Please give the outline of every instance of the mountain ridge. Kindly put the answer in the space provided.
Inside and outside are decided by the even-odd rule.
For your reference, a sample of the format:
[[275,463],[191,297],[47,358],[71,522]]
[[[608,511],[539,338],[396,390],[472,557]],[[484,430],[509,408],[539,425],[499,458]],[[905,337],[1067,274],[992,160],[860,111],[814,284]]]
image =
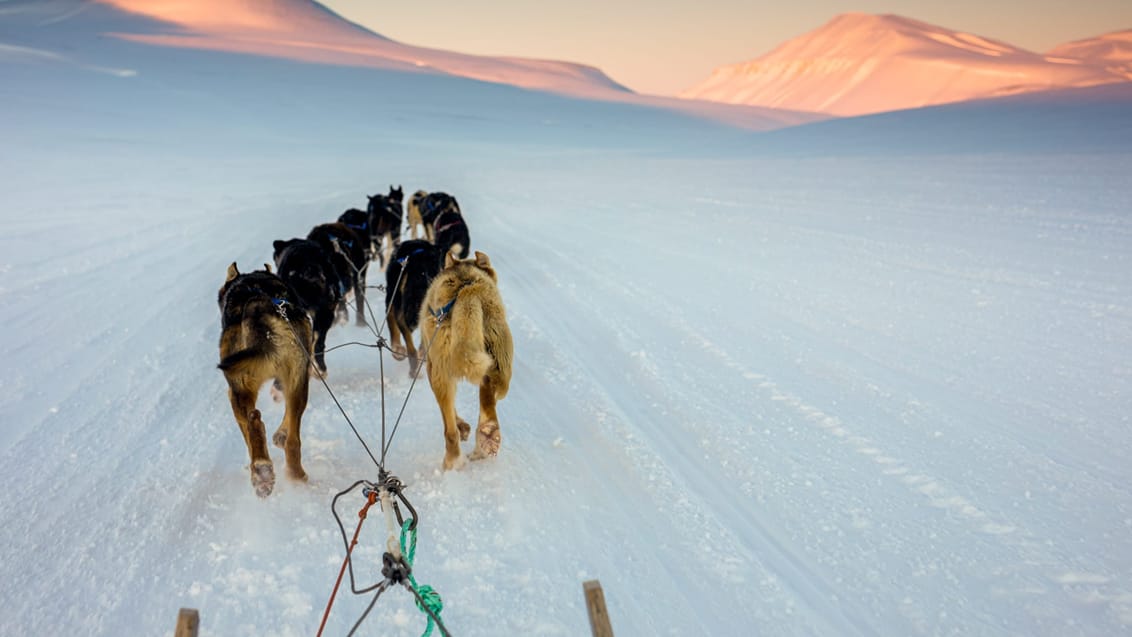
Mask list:
[[819,28],[783,42],[762,57],[716,68],[706,80],[680,93],[680,97],[852,116],[1035,91],[1115,83],[1130,79],[1101,65],[1070,58],[1051,58],[995,39],[948,29],[895,14],[846,13],[836,16]]

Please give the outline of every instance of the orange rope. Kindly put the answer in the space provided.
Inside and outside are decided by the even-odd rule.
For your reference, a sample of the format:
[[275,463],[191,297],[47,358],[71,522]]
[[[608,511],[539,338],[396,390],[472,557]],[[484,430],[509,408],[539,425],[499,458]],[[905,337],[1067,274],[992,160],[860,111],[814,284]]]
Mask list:
[[346,556],[341,567],[334,587],[323,616],[317,635],[321,637],[344,574],[350,559],[351,552],[357,543],[358,537],[363,523],[366,518],[369,509],[377,500],[377,494],[375,490],[371,490],[367,498],[367,502],[359,512],[359,522],[347,551]]

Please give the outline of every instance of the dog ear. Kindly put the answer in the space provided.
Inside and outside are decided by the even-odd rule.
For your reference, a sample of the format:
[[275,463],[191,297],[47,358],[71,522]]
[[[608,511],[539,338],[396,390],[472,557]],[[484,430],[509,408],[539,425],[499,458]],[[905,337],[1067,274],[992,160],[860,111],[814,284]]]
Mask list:
[[445,257],[444,269],[448,269],[458,262],[452,252],[446,252]]
[[475,255],[475,263],[479,266],[485,268],[490,267],[491,263],[489,257],[484,253],[476,250]]
[[227,270],[226,282],[230,281],[237,277],[240,274],[237,268],[236,262],[232,262]]
[[266,263],[264,265],[265,269],[268,273],[272,273],[272,269],[270,264]]

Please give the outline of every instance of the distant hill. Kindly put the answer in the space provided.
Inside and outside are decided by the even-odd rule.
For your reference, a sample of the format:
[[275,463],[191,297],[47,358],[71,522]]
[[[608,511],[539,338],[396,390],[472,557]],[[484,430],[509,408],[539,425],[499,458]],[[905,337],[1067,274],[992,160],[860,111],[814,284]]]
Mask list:
[[702,83],[682,93],[680,97],[849,116],[1060,88],[1092,86],[1127,81],[1128,76],[1092,59],[1043,56],[997,40],[950,30],[897,15],[841,14],[818,29],[788,41],[763,56],[747,62],[721,67]]

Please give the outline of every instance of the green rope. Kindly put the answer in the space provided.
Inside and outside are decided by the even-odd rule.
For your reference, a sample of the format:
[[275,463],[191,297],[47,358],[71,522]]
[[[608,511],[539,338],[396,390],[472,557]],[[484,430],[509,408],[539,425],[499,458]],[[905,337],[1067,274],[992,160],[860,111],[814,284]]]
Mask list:
[[[409,579],[416,591],[424,602],[425,606],[421,606],[421,601],[417,600],[417,608],[427,616],[427,626],[421,637],[430,637],[435,624],[432,615],[439,616],[443,606],[441,596],[429,585],[419,586],[413,576],[411,571],[415,557],[417,534],[416,529],[410,529],[414,521],[411,517],[403,522],[400,537],[400,543],[401,551],[406,562],[410,568]],[[406,549],[406,536],[409,536],[409,544]]]

